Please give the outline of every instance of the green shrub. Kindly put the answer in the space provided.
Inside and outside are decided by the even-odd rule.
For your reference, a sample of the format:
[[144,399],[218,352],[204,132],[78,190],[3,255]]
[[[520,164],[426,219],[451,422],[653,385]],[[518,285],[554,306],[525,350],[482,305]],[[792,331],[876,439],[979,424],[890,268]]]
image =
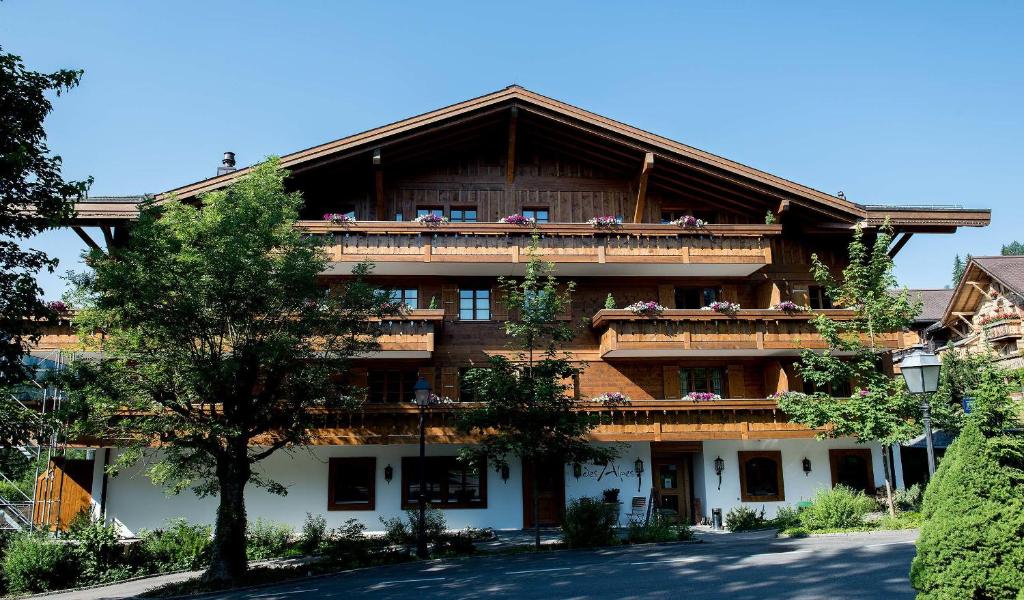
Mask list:
[[765,512],[763,508],[758,512],[744,505],[740,505],[729,510],[725,516],[725,525],[731,531],[736,532],[760,529],[767,527],[768,523],[764,516]]
[[605,503],[600,499],[596,498],[583,497],[572,500],[567,507],[562,525],[563,533],[563,539],[567,546],[575,548],[613,545],[619,541],[616,531],[618,516],[618,506]]
[[781,530],[797,527],[801,525],[800,511],[797,507],[783,506],[777,509],[776,517],[769,522],[771,526]]
[[114,526],[93,518],[87,513],[82,512],[69,524],[68,537],[74,540],[81,571],[79,584],[90,584],[108,582],[129,577],[132,569],[123,563],[124,547]]
[[811,506],[800,512],[800,519],[804,527],[812,531],[821,530],[856,528],[864,526],[864,516],[875,508],[874,500],[862,493],[838,484],[836,487],[819,491],[814,497]]
[[15,537],[8,546],[3,565],[4,574],[9,591],[23,593],[36,593],[57,590],[74,586],[81,572],[76,549],[72,544],[54,540],[42,534],[22,534]]
[[207,525],[196,525],[187,523],[184,519],[171,520],[165,529],[142,533],[141,549],[150,570],[159,572],[194,569],[200,568],[208,563],[210,556],[212,528]]
[[920,511],[921,505],[923,498],[923,490],[920,484],[915,483],[908,488],[894,491],[894,502],[901,511]]
[[378,549],[383,540],[371,539],[365,536],[366,526],[354,519],[349,519],[340,527],[332,530],[326,535],[319,548],[319,552],[337,560],[342,560],[355,564],[362,564],[368,559],[372,551]]
[[326,520],[324,516],[307,513],[302,528],[298,543],[299,548],[306,554],[313,554],[320,550],[327,538],[327,531]]
[[[379,518],[385,529],[384,541],[391,545],[403,546],[415,543],[418,526],[418,510],[406,510],[406,520],[399,517],[389,518]],[[447,525],[443,511],[428,505],[424,519],[424,526],[428,543],[435,543],[443,537],[447,530]]]
[[684,524],[676,523],[656,513],[645,523],[631,519],[628,525],[628,541],[633,544],[644,543],[651,543],[689,540],[693,538],[693,531]]
[[284,556],[288,552],[291,541],[294,536],[294,530],[287,525],[259,519],[249,522],[246,531],[246,553],[249,560],[262,560]]
[[791,537],[798,538],[807,537],[810,532],[806,528],[802,527],[789,527],[780,532]]
[[983,598],[999,599],[1021,597],[1024,586],[1024,492],[1024,458],[1004,450],[1015,441],[1019,452],[1020,441],[998,436],[986,439],[973,414],[946,453],[934,477],[925,491],[922,513],[924,519],[910,573],[912,585],[919,591],[918,599]]

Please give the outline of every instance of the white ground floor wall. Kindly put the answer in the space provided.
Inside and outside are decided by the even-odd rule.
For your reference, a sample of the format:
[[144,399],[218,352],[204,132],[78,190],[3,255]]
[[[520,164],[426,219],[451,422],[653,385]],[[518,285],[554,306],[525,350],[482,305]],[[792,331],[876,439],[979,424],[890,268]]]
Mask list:
[[[282,497],[250,485],[246,497],[249,519],[262,518],[300,528],[308,513],[325,515],[329,527],[337,527],[349,519],[359,520],[372,532],[382,530],[380,519],[404,515],[401,505],[402,458],[418,456],[416,445],[367,445],[363,446],[316,446],[272,455],[258,466],[261,476],[286,486],[288,493]],[[789,439],[748,441],[731,440],[705,441],[701,451],[691,454],[693,496],[699,500],[700,516],[707,517],[715,507],[726,511],[742,503],[738,451],[755,450],[780,451],[785,498],[782,502],[745,503],[771,517],[780,505],[793,505],[811,498],[816,491],[832,486],[828,449],[870,448],[876,486],[885,484],[879,445],[861,445],[852,440]],[[142,463],[106,477],[104,498],[103,450],[97,451],[92,493],[96,507],[127,534],[137,534],[140,530],[160,528],[170,519],[183,518],[191,522],[213,523],[217,498],[198,498],[189,491],[171,496],[145,476],[146,464]],[[600,497],[605,489],[618,488],[624,524],[633,497],[649,498],[652,486],[652,447],[651,443],[616,443],[619,457],[607,465],[580,465],[578,478],[573,465],[564,465],[565,501],[584,496]],[[516,530],[524,526],[522,465],[512,462],[506,481],[494,467],[486,469],[487,508],[444,510],[449,528],[487,527]],[[334,457],[375,458],[375,510],[327,510],[329,459]],[[455,456],[460,446],[432,444],[427,448],[427,456]],[[720,486],[713,464],[719,456],[725,461]],[[802,462],[805,457],[811,461],[811,471],[805,474]],[[386,466],[393,468],[391,482],[385,479]],[[638,475],[635,468],[638,460],[643,462],[643,472]],[[117,449],[111,449],[112,458],[116,458]]]

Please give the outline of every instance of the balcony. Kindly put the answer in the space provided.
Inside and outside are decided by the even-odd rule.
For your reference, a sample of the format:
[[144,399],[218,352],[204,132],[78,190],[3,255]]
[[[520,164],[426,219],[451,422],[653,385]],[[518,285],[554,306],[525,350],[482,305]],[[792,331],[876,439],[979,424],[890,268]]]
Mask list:
[[[779,225],[712,225],[699,229],[683,229],[673,225],[625,224],[609,230],[595,228],[588,224],[541,224],[534,230],[540,235],[538,256],[557,265],[559,276],[611,275],[626,276],[747,276],[772,263],[771,238],[782,232]],[[299,221],[299,229],[323,239],[330,259],[329,273],[348,274],[355,263],[368,260],[375,263],[375,275],[453,275],[474,276],[519,275],[524,272],[534,229],[499,223],[459,223],[430,226],[411,222],[371,222],[337,224],[321,221]]]
[[1016,339],[1022,337],[1021,328],[1021,321],[1017,319],[1008,319],[988,324],[983,327],[986,339],[991,342],[998,341]]
[[[604,310],[598,311],[592,319],[593,328],[600,332],[600,355],[604,358],[718,357],[739,356],[795,356],[805,349],[824,349],[828,346],[809,321],[820,312],[836,320],[849,320],[855,316],[851,310],[827,310],[793,314],[772,310],[746,309],[733,316],[702,310],[666,310],[657,317],[638,316],[626,310]],[[875,336],[875,345],[885,349],[898,349],[916,341],[916,336],[908,331]]]
[[430,359],[434,350],[435,338],[435,328],[440,328],[444,313],[443,309],[413,309],[402,315],[385,319],[381,325],[382,331],[375,337],[380,346],[379,350],[360,355],[356,358],[369,359]]

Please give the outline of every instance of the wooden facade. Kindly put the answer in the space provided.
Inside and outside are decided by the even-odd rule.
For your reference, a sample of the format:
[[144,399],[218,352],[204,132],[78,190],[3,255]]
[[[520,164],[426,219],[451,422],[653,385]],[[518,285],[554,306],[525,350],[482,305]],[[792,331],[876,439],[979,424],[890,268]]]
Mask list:
[[[633,404],[607,413],[594,439],[655,442],[810,437],[815,433],[788,422],[769,395],[802,386],[792,365],[801,350],[824,348],[806,313],[790,315],[771,308],[783,300],[814,306],[815,290],[810,268],[812,254],[838,270],[846,263],[845,250],[855,225],[862,225],[870,238],[886,218],[900,237],[893,254],[916,233],[944,233],[989,223],[988,210],[875,208],[857,204],[513,86],[505,90],[282,157],[282,165],[292,172],[287,185],[303,193],[307,203],[298,227],[323,239],[330,263],[323,284],[342,285],[357,261],[372,260],[379,285],[408,292],[417,299],[415,310],[381,339],[381,351],[357,360],[350,376],[367,385],[427,377],[437,394],[459,401],[460,373],[508,350],[502,321],[510,317],[496,294],[497,277],[521,274],[530,248],[557,266],[555,274],[578,285],[570,309],[560,318],[585,323],[568,349],[586,368],[574,390],[582,398],[623,391]],[[413,409],[399,404],[367,405],[359,415],[326,416],[315,438],[325,444],[410,443],[416,431]],[[131,227],[131,206],[84,201],[79,207],[78,227],[99,227],[117,232]],[[722,400],[696,403],[681,397],[680,369],[711,369],[722,382]],[[202,194],[226,186],[248,171],[243,169],[158,194],[152,202],[201,202]],[[432,441],[458,441],[451,416],[457,404],[432,413],[427,433]],[[701,311],[686,299],[703,292],[743,306],[734,317]],[[637,318],[624,310],[604,310],[609,294],[619,306],[654,299],[669,309],[657,318]],[[463,319],[464,291],[488,298],[486,318]],[[450,222],[430,226],[412,221],[422,211],[443,214]],[[884,349],[900,348],[913,341],[908,333],[881,337]],[[516,226],[497,221],[516,214],[536,217],[535,226]],[[621,224],[601,229],[586,222],[596,216],[617,216]],[[328,212],[354,215],[355,223],[332,223],[320,217]],[[72,341],[56,332],[41,343],[65,348]],[[666,223],[685,216],[707,222],[700,228]]]

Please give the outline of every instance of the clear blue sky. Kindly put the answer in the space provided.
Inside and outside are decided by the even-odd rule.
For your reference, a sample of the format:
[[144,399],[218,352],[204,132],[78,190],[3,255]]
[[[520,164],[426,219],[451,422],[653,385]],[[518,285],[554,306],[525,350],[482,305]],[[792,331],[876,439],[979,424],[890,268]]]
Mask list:
[[[1002,243],[1024,238],[1024,3],[942,2],[896,3],[631,2],[610,8],[599,2],[426,3],[382,2],[100,2],[8,0],[0,3],[0,43],[39,70],[78,66],[86,71],[82,86],[59,100],[48,124],[51,147],[63,156],[68,177],[94,176],[93,196],[157,192],[212,175],[224,150],[235,150],[241,164],[300,149],[517,83],[536,91],[829,192],[843,190],[848,198],[862,203],[951,204],[993,208],[993,226],[946,235],[916,236],[897,258],[901,282],[912,287],[944,287],[955,253],[997,254]],[[82,245],[70,232],[52,232],[35,242],[61,259],[61,269],[76,268]],[[50,276],[43,281],[48,297],[59,297],[64,282]]]

